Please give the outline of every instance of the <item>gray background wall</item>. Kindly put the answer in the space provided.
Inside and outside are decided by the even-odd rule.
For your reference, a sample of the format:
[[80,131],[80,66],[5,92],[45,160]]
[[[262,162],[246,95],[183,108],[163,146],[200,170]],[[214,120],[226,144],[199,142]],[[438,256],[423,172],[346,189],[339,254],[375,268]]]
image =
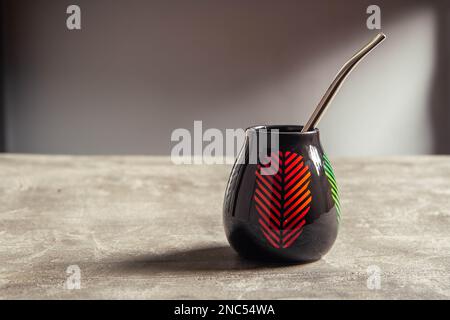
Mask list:
[[[275,124],[304,123],[344,61],[376,34],[366,28],[366,7],[377,3],[382,9],[382,29],[390,38],[352,74],[321,123],[323,145],[331,155],[364,155],[450,153],[450,144],[447,129],[449,122],[449,6],[443,1],[263,1],[169,1],[109,0],[37,1],[12,0],[5,3],[5,101],[6,145],[9,152],[89,154],[170,154],[170,134],[174,128],[192,128],[194,120],[203,120],[204,128],[236,128],[265,123]],[[67,31],[65,8],[70,4],[79,4],[82,10],[82,31]]]

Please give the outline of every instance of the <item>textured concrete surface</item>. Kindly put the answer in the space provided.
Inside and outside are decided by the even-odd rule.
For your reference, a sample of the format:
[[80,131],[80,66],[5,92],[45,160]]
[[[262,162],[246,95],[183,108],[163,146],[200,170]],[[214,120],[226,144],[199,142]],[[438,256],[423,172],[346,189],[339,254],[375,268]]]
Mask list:
[[[348,298],[364,299],[395,298],[450,298],[450,157],[410,157],[367,159],[338,159],[333,163],[341,190],[343,220],[338,239],[332,251],[321,261],[303,265],[267,265],[241,260],[228,246],[223,232],[221,212],[223,195],[230,166],[174,166],[165,158],[137,157],[85,157],[1,155],[0,163],[0,298],[243,298],[247,299]],[[77,264],[81,270],[81,290],[66,289],[67,267]],[[380,289],[370,290],[377,287],[377,274],[380,281]]]

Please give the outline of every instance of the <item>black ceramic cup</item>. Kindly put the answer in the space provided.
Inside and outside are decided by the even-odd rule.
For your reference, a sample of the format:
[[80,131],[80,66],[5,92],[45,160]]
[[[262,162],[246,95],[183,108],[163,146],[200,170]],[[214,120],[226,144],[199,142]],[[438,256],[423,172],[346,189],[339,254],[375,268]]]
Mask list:
[[321,145],[318,129],[304,133],[300,133],[302,126],[259,126],[248,128],[244,145],[233,167],[226,190],[223,212],[224,225],[227,238],[232,247],[242,256],[246,258],[278,262],[306,262],[318,260],[329,251],[336,239],[340,218],[340,209],[338,189],[332,167]]

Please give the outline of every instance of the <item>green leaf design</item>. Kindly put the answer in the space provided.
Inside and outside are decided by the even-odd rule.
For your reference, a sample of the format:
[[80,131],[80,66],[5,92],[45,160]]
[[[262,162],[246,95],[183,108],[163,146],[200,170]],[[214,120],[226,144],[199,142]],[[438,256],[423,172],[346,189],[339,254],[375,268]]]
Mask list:
[[337,219],[338,223],[340,222],[341,218],[341,211],[339,195],[339,191],[334,173],[333,169],[329,160],[325,153],[324,155],[323,153],[324,170],[328,180],[331,186],[331,194],[334,201],[335,207],[336,205]]

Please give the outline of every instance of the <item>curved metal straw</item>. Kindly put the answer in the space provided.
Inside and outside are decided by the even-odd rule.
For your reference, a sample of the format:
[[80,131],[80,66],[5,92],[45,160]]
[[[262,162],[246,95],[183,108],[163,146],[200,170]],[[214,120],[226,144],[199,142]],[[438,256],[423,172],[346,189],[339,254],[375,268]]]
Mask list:
[[303,128],[301,132],[303,133],[315,128],[318,123],[322,117],[329,105],[347,77],[350,73],[364,57],[383,41],[386,37],[386,35],[380,32],[372,41],[365,46],[359,51],[349,60],[348,60],[335,77],[335,78],[318,105],[306,124]]

